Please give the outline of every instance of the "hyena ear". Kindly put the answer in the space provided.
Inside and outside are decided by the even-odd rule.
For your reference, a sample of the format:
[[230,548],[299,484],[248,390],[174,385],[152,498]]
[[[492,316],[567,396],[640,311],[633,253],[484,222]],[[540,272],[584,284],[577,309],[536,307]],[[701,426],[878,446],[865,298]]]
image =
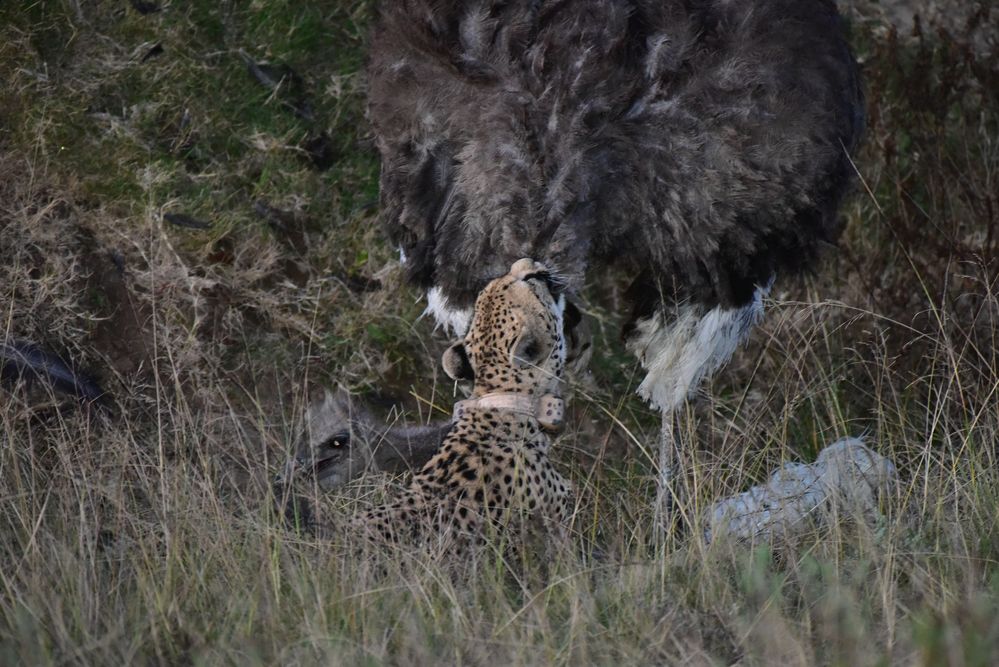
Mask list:
[[455,343],[446,349],[442,357],[442,362],[445,373],[453,380],[474,380],[474,371],[472,367],[463,342],[461,341]]

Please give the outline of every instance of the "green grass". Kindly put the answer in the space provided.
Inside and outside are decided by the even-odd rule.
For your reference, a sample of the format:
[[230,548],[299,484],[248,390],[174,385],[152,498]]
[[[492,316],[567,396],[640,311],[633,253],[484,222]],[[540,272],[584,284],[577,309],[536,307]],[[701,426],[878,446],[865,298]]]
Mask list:
[[[89,417],[40,386],[0,389],[0,658],[3,664],[708,664],[991,665],[999,649],[999,533],[996,446],[999,441],[999,267],[996,60],[970,47],[997,29],[995,14],[973,29],[894,35],[875,20],[853,13],[853,39],[865,66],[871,121],[842,243],[816,275],[776,286],[765,325],[691,409],[683,428],[692,533],[659,538],[652,529],[656,419],[633,393],[641,374],[619,344],[618,277],[589,286],[586,297],[597,349],[591,379],[579,385],[558,461],[580,491],[569,547],[494,548],[458,563],[421,554],[364,551],[348,538],[322,541],[290,533],[275,512],[270,482],[296,436],[309,390],[340,383],[381,405],[395,404],[412,421],[428,418],[430,402],[448,409],[453,394],[436,363],[447,340],[420,316],[420,295],[407,287],[376,225],[378,160],[364,119],[364,46],[370,2],[162,2],[161,12],[141,16],[129,3],[54,1],[0,6],[0,327],[6,336],[35,341],[91,368],[117,399],[113,417]],[[898,464],[903,483],[878,518],[811,531],[789,545],[702,544],[696,515],[714,499],[761,481],[783,460],[807,461],[836,437],[867,432],[872,446]],[[303,119],[249,74],[242,53],[259,62],[289,65],[302,78],[314,118]],[[332,522],[390,493],[396,481],[372,476],[335,495],[305,490]],[[301,147],[322,132],[329,136],[333,164],[317,170]],[[163,212],[185,213],[213,225],[202,231],[167,224]],[[279,229],[254,212],[258,200],[285,212]],[[360,289],[377,278],[383,289]]]

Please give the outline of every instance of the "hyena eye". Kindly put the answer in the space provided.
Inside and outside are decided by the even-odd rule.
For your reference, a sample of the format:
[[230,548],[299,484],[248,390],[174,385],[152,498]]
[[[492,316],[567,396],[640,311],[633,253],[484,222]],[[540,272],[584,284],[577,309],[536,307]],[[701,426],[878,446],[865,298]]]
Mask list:
[[323,448],[327,448],[334,449],[344,447],[350,440],[350,436],[349,432],[341,432],[330,436],[321,442],[320,447]]

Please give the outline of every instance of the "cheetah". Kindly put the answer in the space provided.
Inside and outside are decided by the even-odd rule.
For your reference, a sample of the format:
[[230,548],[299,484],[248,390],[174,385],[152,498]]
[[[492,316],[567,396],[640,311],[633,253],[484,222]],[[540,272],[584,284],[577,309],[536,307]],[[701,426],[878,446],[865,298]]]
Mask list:
[[393,502],[364,512],[352,521],[353,533],[392,543],[417,537],[427,529],[442,531],[462,541],[480,541],[487,527],[504,528],[515,515],[540,520],[545,527],[564,530],[573,504],[572,484],[556,471],[549,457],[553,434],[559,430],[564,416],[564,404],[559,393],[566,357],[563,327],[564,300],[557,281],[544,267],[527,258],[514,262],[508,274],[489,283],[475,302],[471,326],[465,338],[445,350],[442,367],[451,379],[473,381],[472,396],[455,404],[453,423],[436,454],[417,472],[407,490]]

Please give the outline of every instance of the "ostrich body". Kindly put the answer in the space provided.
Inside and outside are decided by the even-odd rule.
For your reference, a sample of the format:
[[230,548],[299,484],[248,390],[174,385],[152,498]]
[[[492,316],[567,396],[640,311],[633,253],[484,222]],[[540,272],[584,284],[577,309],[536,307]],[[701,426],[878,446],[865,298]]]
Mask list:
[[400,0],[382,3],[371,41],[368,113],[381,157],[381,209],[386,234],[400,249],[409,280],[427,291],[428,311],[453,334],[464,335],[477,292],[519,258],[527,256],[548,266],[564,281],[570,297],[581,289],[588,272],[609,265],[630,273],[630,320],[623,333],[648,373],[638,392],[665,413],[661,469],[669,471],[671,413],[698,383],[727,360],[762,312],[761,298],[775,277],[813,268],[819,250],[839,236],[837,209],[851,181],[850,157],[863,127],[863,103],[857,68],[834,3],[828,0]]
[[381,199],[384,228],[402,252],[411,282],[427,290],[430,313],[457,335],[464,333],[476,293],[520,257],[532,257],[557,271],[572,292],[581,288],[588,270],[608,263],[632,271],[632,317],[625,333],[649,373],[639,392],[664,411],[675,407],[702,376],[724,363],[760,312],[761,291],[778,275],[813,267],[818,250],[838,236],[837,208],[850,182],[849,151],[855,147],[864,119],[856,65],[834,4],[825,0],[709,0],[405,1],[383,3],[371,43],[369,115],[382,158]]

